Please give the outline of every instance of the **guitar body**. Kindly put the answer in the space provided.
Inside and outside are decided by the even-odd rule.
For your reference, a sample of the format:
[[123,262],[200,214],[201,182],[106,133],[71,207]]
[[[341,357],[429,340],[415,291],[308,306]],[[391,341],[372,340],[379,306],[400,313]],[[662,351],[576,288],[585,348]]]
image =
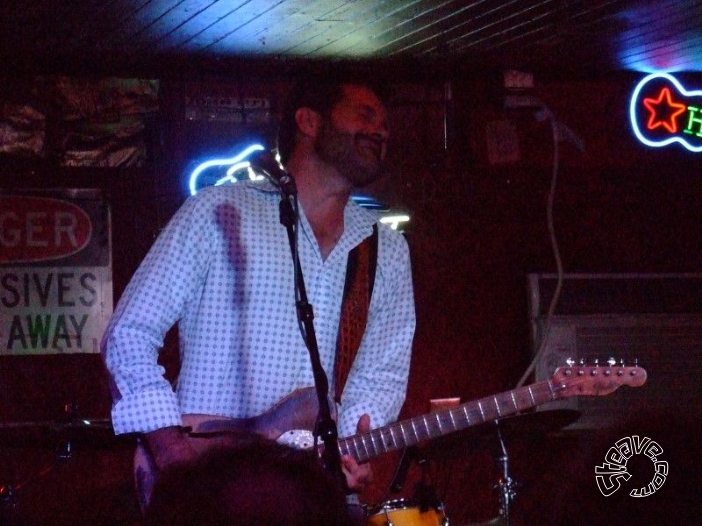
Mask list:
[[[188,439],[197,453],[201,454],[217,447],[232,447],[236,445],[237,436],[257,434],[274,441],[299,449],[308,449],[314,446],[313,432],[318,413],[319,405],[315,388],[309,387],[296,390],[284,398],[266,412],[255,417],[235,419],[229,417],[198,414],[186,414],[182,417],[183,425],[188,431]],[[158,473],[158,469],[145,445],[140,442],[137,446],[134,459],[134,473],[138,499],[143,511],[148,503]]]

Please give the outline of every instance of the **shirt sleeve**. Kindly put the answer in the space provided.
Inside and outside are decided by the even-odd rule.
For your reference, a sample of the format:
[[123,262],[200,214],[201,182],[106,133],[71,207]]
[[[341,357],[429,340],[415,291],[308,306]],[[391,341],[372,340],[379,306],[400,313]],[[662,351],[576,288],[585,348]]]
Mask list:
[[120,299],[101,342],[101,350],[110,376],[113,399],[112,420],[115,433],[147,432],[163,427],[181,424],[179,405],[172,386],[164,376],[165,370],[157,362],[166,333],[182,315],[185,304],[198,294],[201,278],[207,269],[209,224],[212,219],[204,200],[199,196],[186,201],[159,236],[137,270]]
[[409,250],[405,239],[395,232],[381,230],[385,235],[380,238],[376,276],[366,329],[342,396],[338,424],[340,437],[355,435],[358,419],[365,413],[370,415],[372,428],[380,427],[396,420],[406,396],[412,345],[416,322]]

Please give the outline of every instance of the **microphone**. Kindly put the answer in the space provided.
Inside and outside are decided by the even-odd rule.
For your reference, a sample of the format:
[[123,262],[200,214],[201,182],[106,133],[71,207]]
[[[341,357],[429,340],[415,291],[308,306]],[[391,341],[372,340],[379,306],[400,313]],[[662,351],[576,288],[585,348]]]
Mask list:
[[263,175],[274,185],[278,187],[284,195],[289,196],[296,195],[297,191],[294,179],[277,161],[270,151],[264,149],[253,152],[247,159],[254,171]]

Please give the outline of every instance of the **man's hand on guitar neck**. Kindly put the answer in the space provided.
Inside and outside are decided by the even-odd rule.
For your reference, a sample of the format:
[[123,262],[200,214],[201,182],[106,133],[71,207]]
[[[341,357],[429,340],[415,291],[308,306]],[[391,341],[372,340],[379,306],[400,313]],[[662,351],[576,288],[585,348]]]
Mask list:
[[187,462],[195,458],[197,454],[192,444],[181,427],[173,426],[155,430],[144,435],[145,443],[158,470],[161,471],[170,466],[181,463]]
[[[373,479],[373,475],[371,467],[369,463],[359,464],[351,455],[343,455],[341,459],[342,465],[342,469],[346,477],[348,489],[354,492],[361,492]],[[357,425],[357,433],[365,433],[369,432],[371,428],[369,415],[365,414],[361,416]]]

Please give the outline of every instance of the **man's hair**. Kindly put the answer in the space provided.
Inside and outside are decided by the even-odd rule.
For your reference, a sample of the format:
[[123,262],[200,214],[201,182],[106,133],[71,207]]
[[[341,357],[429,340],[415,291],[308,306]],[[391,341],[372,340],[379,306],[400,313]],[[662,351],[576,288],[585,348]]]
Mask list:
[[374,92],[383,102],[387,96],[386,90],[373,80],[361,75],[354,75],[346,74],[323,79],[318,77],[297,82],[288,94],[287,101],[283,109],[277,140],[277,150],[282,164],[286,165],[295,146],[297,128],[295,114],[299,108],[309,108],[319,113],[325,118],[329,116],[332,109],[343,97],[343,90],[345,86],[363,86]]

